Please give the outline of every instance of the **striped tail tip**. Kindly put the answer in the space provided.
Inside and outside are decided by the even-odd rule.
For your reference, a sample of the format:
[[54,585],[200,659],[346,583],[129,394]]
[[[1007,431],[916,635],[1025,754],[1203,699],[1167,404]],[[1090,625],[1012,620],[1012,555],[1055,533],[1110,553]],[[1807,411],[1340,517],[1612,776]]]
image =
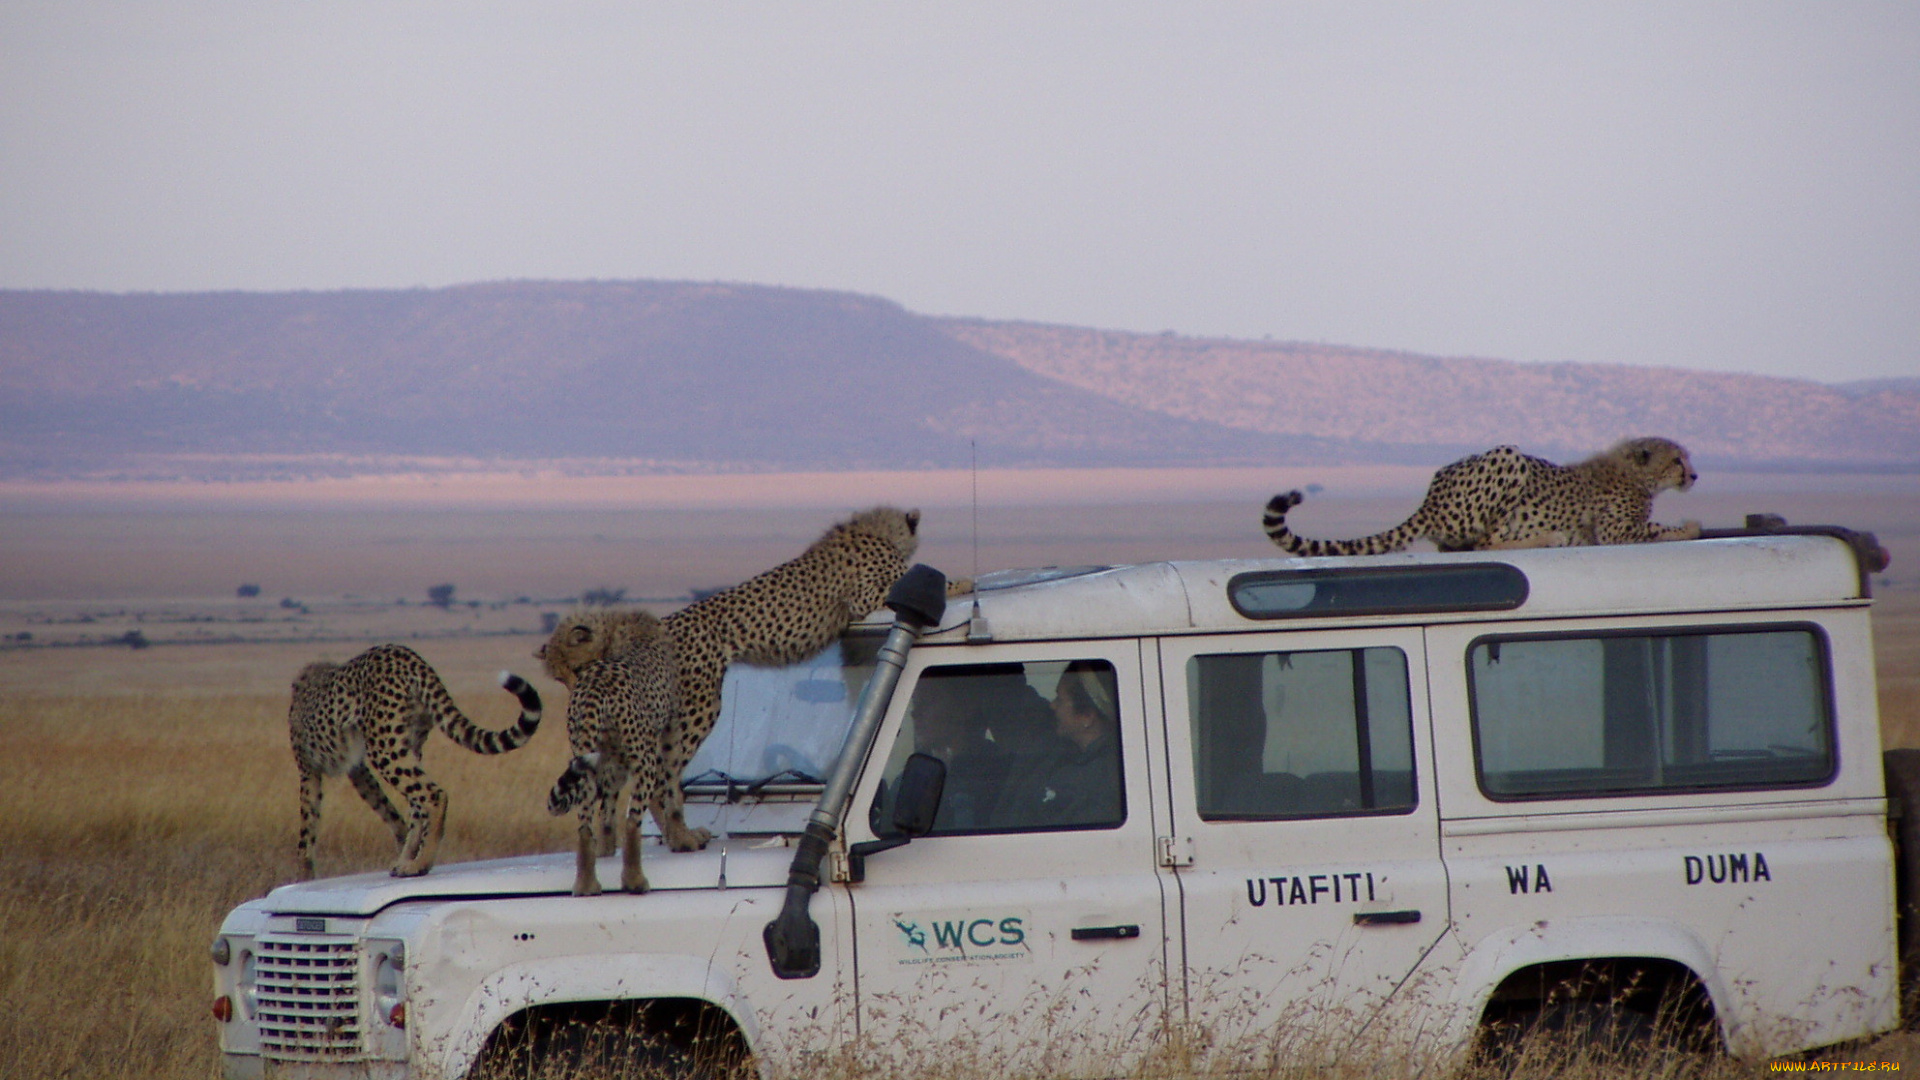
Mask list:
[[599,761],[599,754],[575,756],[568,764],[567,768],[555,782],[549,794],[548,808],[550,815],[559,816],[579,805],[592,795],[596,789],[595,778]]
[[1265,506],[1265,513],[1268,518],[1284,517],[1286,512],[1304,501],[1302,492],[1295,490],[1274,495]]
[[523,714],[519,727],[529,735],[536,728],[542,716],[543,705],[539,694],[535,688],[525,680],[512,672],[503,670],[497,676],[499,684],[505,689],[516,696],[522,706]]
[[1298,550],[1286,524],[1286,513],[1304,500],[1301,491],[1294,490],[1274,495],[1265,506],[1262,516],[1262,527],[1272,541],[1284,549],[1297,552]]

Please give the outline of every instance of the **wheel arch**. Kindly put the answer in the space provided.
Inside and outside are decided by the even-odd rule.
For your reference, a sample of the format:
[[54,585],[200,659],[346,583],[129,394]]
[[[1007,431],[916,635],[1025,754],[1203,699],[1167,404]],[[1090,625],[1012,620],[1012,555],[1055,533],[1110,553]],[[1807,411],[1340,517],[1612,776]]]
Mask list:
[[441,1073],[448,1077],[462,1077],[473,1067],[495,1032],[514,1017],[533,1010],[625,1003],[686,1002],[710,1009],[732,1026],[744,1051],[751,1053],[759,1044],[761,1035],[751,1009],[731,975],[700,957],[652,954],[616,954],[553,958],[510,965],[487,976],[470,993],[440,1047],[421,1048],[439,1061]]
[[1470,949],[1457,979],[1455,1007],[1450,1014],[1450,1033],[1463,1047],[1475,1039],[1490,1010],[1498,1011],[1502,1004],[1523,999],[1528,981],[1557,982],[1585,967],[1618,968],[1630,964],[1656,970],[1665,977],[1690,979],[1724,1046],[1735,1048],[1739,1024],[1730,1009],[1730,995],[1705,944],[1687,930],[1666,921],[1623,917],[1600,917],[1587,919],[1545,920],[1486,936]]

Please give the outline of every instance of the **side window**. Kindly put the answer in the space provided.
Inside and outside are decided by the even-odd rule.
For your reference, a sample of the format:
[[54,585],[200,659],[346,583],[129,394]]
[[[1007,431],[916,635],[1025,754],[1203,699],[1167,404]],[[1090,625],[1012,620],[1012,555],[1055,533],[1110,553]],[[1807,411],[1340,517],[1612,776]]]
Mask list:
[[932,836],[1116,827],[1125,821],[1117,687],[1114,666],[1105,660],[1057,660],[933,667],[922,671],[869,817],[876,836],[891,829],[891,797],[907,756],[916,752],[939,758],[947,765],[947,779]]
[[1493,798],[1577,797],[1681,789],[1822,784],[1833,775],[1834,757],[1823,641],[1811,628],[1544,638],[1484,639],[1473,644],[1469,655],[1477,765],[1482,789]]
[[1206,655],[1189,658],[1186,671],[1199,815],[1204,820],[1259,820],[1408,812],[1415,806],[1407,660],[1401,649],[1383,647],[1346,650]]

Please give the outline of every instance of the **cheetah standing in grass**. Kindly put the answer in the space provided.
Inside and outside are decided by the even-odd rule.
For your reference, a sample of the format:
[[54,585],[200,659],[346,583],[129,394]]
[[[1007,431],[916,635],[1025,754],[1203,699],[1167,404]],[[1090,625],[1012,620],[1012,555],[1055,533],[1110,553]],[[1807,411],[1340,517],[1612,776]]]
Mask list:
[[[457,707],[436,671],[411,648],[391,644],[373,647],[343,664],[320,662],[307,665],[294,680],[288,723],[293,752],[301,777],[300,879],[314,877],[314,850],[320,819],[323,780],[345,772],[363,798],[392,830],[401,849],[391,872],[394,876],[417,876],[431,870],[444,827],[448,795],[424,773],[421,754],[429,730],[436,725],[457,743],[480,754],[498,754],[521,747],[532,737],[541,721],[542,704],[536,690],[515,674],[501,672],[500,684],[517,697],[523,709],[515,727],[496,732],[475,726]],[[407,801],[409,813],[403,818],[381,789],[382,780]]]
[[1303,500],[1298,490],[1273,496],[1266,508],[1262,523],[1272,542],[1293,554],[1307,556],[1377,554],[1401,550],[1419,538],[1431,538],[1443,551],[1624,543],[1697,538],[1700,523],[1690,520],[1679,526],[1663,526],[1649,521],[1653,499],[1663,489],[1688,490],[1697,478],[1684,447],[1663,438],[1638,438],[1621,442],[1607,452],[1572,466],[1563,466],[1502,446],[1452,463],[1435,474],[1423,503],[1407,521],[1385,532],[1353,540],[1327,541],[1303,539],[1292,533],[1285,521],[1286,512]]
[[[880,607],[893,583],[904,573],[917,546],[918,512],[878,506],[835,525],[797,558],[668,615],[661,623],[672,658],[677,706],[661,726],[663,777],[649,806],[671,850],[686,851],[702,847],[712,838],[706,829],[690,829],[685,822],[680,778],[685,767],[712,728],[720,711],[722,682],[728,664],[737,661],[770,667],[795,663],[820,651],[852,622]],[[588,665],[616,654],[632,637],[632,613],[585,612],[563,619],[536,654],[556,678],[571,685]],[[577,758],[568,771],[587,768]],[[598,810],[603,821],[612,809]]]

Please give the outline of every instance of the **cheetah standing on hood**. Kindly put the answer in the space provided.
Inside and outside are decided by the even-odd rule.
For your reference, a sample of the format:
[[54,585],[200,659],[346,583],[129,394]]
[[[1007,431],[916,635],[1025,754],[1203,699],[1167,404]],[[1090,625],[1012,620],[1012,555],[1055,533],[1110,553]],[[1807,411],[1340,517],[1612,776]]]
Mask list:
[[[852,622],[881,607],[890,588],[906,570],[917,547],[920,512],[881,506],[860,513],[832,527],[798,557],[669,615],[659,623],[672,660],[676,709],[661,724],[661,761],[666,781],[659,785],[649,806],[671,850],[686,851],[702,847],[712,838],[708,830],[687,828],[680,775],[718,719],[725,668],[733,662],[782,667],[818,653]],[[570,685],[588,665],[617,654],[635,639],[634,613],[580,612],[563,619],[536,654],[555,678]],[[597,810],[603,821],[610,821],[611,807]],[[577,757],[569,773],[582,764]]]

